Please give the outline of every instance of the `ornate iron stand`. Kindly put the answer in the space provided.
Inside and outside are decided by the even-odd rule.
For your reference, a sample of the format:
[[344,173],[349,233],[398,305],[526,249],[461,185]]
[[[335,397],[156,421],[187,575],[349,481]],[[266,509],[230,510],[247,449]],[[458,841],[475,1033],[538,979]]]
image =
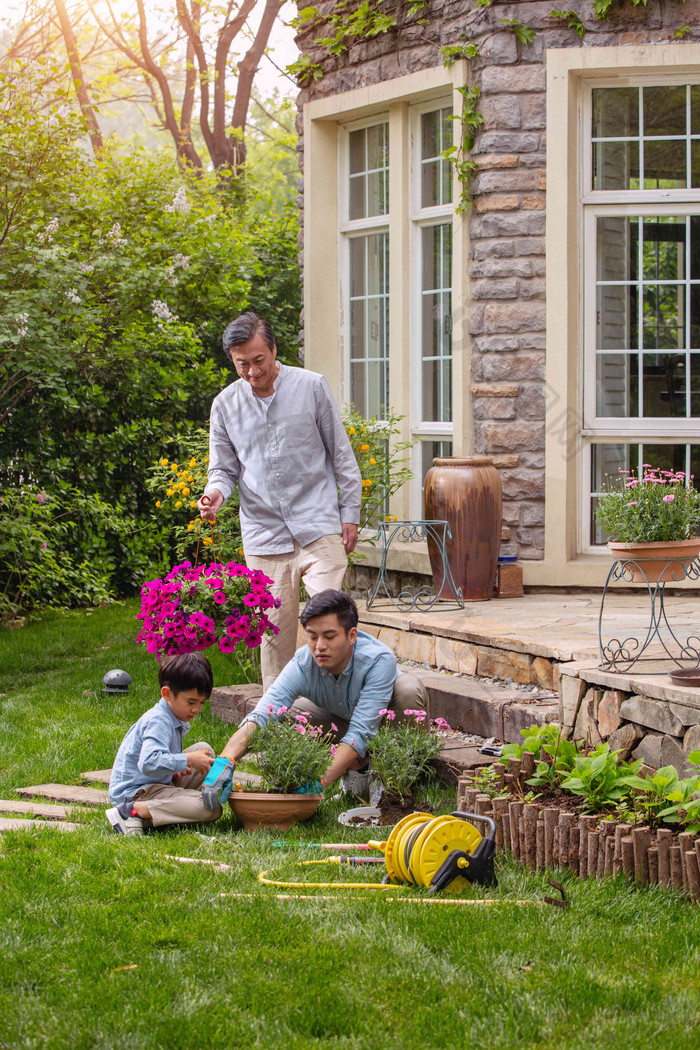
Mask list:
[[[368,592],[366,604],[367,610],[373,607],[381,609],[393,607],[402,611],[427,611],[440,601],[440,612],[465,608],[461,588],[456,587],[449,564],[446,545],[452,534],[447,521],[435,520],[419,520],[414,521],[396,521],[380,522],[376,539],[381,539],[382,547],[381,561],[378,575],[374,585]],[[387,585],[387,556],[390,547],[395,538],[399,543],[432,539],[441,555],[443,570],[443,581],[439,591],[435,591],[434,583],[415,587],[406,585],[396,597],[391,594]],[[445,590],[456,596],[456,600],[441,601],[441,596]],[[385,595],[380,605],[376,603],[381,591]]]
[[[634,559],[619,559],[614,562],[607,577],[600,608],[598,629],[599,639],[600,669],[620,673],[628,673],[636,664],[665,662],[667,666],[662,670],[645,670],[646,674],[667,674],[669,660],[674,667],[700,667],[700,635],[689,634],[683,642],[669,623],[665,605],[665,589],[667,584],[674,585],[686,579],[695,580],[700,579],[700,559],[676,557],[668,560],[643,558],[643,562],[653,562],[662,569],[658,582],[650,581],[641,563]],[[644,577],[649,605],[649,622],[639,633],[640,637],[611,638],[603,640],[603,616],[606,599],[610,585],[617,582],[628,583],[633,582],[635,570]],[[652,655],[643,655],[655,640],[659,641],[662,651]]]

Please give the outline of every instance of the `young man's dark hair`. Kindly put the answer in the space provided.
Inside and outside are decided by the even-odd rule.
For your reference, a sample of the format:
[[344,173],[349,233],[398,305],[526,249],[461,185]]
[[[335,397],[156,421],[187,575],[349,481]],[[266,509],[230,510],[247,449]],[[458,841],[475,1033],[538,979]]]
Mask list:
[[326,589],[313,596],[306,604],[300,616],[300,621],[304,628],[309,620],[316,617],[335,613],[339,623],[347,635],[352,628],[356,628],[358,623],[358,611],[354,600],[344,592],[332,589]]
[[270,323],[266,320],[252,311],[247,311],[230,322],[224,331],[222,339],[224,352],[230,358],[233,349],[250,341],[258,333],[271,351],[275,348],[275,340]]
[[158,679],[160,687],[168,686],[175,695],[186,691],[193,690],[206,698],[210,696],[213,686],[213,673],[209,661],[199,653],[189,653],[170,656],[163,660],[159,668]]

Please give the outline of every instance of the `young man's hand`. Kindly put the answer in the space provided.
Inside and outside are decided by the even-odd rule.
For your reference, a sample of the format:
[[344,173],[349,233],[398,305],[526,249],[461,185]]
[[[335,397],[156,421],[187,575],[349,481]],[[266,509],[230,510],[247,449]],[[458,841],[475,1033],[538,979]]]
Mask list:
[[200,773],[208,774],[211,767],[214,762],[215,758],[211,752],[203,750],[191,751],[187,752],[187,760],[188,766]]

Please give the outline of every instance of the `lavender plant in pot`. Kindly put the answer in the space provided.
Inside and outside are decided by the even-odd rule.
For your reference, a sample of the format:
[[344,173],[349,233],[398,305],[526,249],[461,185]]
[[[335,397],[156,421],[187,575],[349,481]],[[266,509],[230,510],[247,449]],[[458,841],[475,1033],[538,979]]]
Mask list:
[[693,485],[693,477],[683,473],[657,469],[645,464],[640,478],[629,471],[620,471],[621,477],[617,483],[608,485],[596,508],[596,521],[611,536],[607,546],[619,560],[628,562],[634,581],[652,583],[683,579],[688,561],[697,558],[700,553],[700,538],[697,534],[700,523],[700,492]]
[[[306,820],[315,813],[323,798],[319,780],[331,763],[333,748],[321,728],[310,725],[307,716],[299,714],[292,717],[270,718],[266,724],[256,728],[251,741],[251,749],[257,752],[258,765],[264,790],[237,790],[234,777],[234,790],[229,797],[229,805],[248,831],[262,827],[273,827],[284,830],[294,823]],[[285,716],[288,712],[283,708],[275,714]]]

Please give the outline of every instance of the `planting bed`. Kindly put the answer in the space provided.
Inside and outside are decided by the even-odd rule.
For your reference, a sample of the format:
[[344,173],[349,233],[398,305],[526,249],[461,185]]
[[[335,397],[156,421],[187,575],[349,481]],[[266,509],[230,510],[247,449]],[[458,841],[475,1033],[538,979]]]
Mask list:
[[472,775],[459,778],[457,799],[458,809],[494,818],[497,850],[506,850],[529,870],[540,871],[552,867],[569,870],[581,878],[601,878],[622,873],[641,885],[656,884],[677,889],[687,894],[694,902],[700,902],[700,837],[688,832],[676,832],[669,828],[632,825],[606,815],[583,814],[575,796],[556,793],[542,794],[534,801],[524,801],[530,793],[525,782],[533,775],[535,763],[533,754],[525,753],[522,759],[509,758],[507,768],[503,762],[494,764],[498,786],[510,795],[493,798],[474,785]]

